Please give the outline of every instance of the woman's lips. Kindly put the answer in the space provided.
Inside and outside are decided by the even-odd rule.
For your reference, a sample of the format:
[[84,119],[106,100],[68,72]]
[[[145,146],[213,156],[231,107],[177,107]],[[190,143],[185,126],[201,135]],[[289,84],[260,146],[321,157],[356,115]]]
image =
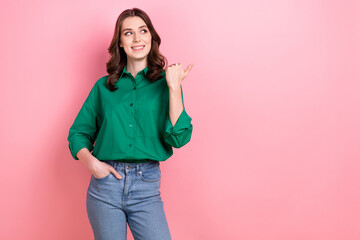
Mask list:
[[138,46],[130,47],[135,51],[139,51],[143,50],[145,46],[143,45],[142,46]]

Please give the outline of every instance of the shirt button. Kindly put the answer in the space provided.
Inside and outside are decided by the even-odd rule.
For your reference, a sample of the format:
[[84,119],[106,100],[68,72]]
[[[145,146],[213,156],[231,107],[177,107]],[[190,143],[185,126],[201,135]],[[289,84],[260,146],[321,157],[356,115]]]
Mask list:
[[133,103],[130,103],[130,106],[133,106]]
[[129,127],[132,127],[132,124],[129,124]]

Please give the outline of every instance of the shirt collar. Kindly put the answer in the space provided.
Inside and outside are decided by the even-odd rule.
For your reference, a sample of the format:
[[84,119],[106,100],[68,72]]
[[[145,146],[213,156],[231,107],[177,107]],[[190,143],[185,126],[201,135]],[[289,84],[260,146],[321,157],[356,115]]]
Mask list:
[[[127,74],[131,75],[131,73],[129,73],[126,69],[127,65],[125,65],[121,74],[120,78],[122,78],[123,74]],[[141,73],[139,74],[143,73],[145,77],[148,71],[148,66],[146,67],[138,73]]]

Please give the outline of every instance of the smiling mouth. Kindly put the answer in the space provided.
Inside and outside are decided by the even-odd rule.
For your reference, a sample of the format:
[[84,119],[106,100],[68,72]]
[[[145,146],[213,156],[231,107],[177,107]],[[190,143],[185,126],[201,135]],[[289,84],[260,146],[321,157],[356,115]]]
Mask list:
[[141,50],[146,46],[144,45],[141,46],[131,47],[133,50]]

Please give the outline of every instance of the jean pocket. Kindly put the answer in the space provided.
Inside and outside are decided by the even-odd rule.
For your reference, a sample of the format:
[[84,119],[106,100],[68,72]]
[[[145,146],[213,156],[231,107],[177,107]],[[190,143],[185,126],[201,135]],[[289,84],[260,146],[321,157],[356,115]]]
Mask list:
[[109,174],[104,177],[100,178],[96,178],[92,173],[93,178],[97,181],[100,181],[108,179],[110,176],[111,175],[113,174],[110,172],[109,173]]
[[139,171],[139,175],[141,180],[145,182],[155,182],[160,181],[161,177],[161,171],[159,166],[155,166],[147,169],[143,169]]

